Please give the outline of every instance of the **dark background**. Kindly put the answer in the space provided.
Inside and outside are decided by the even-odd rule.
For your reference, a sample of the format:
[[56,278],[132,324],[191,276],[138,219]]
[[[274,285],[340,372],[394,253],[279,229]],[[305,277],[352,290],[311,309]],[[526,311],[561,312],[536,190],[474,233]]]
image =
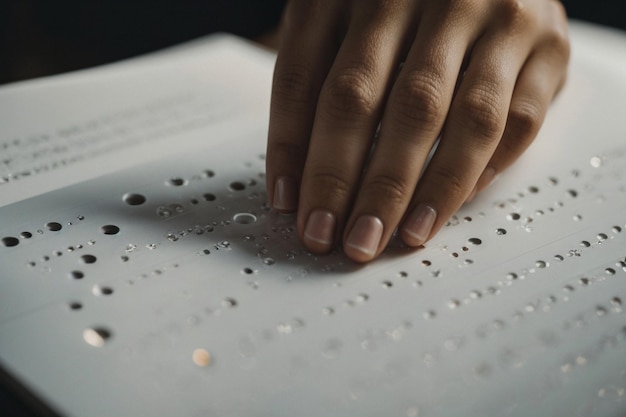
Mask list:
[[[259,37],[277,26],[286,0],[76,0],[0,0],[0,84],[12,81],[68,71],[115,61],[148,52],[218,31],[229,32],[252,39]],[[562,0],[570,17],[626,30],[626,14],[620,13],[622,0]]]
[[123,59],[176,44],[214,32],[222,31],[253,39],[266,33],[277,26],[286,0],[0,0],[0,83],[83,68]]
[[626,14],[622,11],[626,3],[622,0],[561,0],[567,11],[569,17],[590,22],[618,28],[626,31]]
[[[217,31],[224,31],[252,39],[262,36],[277,26],[285,0],[170,0],[135,1],[111,0],[107,1],[71,0],[0,0],[0,84],[13,81],[77,69],[119,60],[172,45]],[[569,17],[626,30],[626,14],[621,12],[624,0],[562,0]],[[0,368],[0,415],[10,417],[30,417],[36,415],[55,415],[46,412],[39,403],[22,390]]]

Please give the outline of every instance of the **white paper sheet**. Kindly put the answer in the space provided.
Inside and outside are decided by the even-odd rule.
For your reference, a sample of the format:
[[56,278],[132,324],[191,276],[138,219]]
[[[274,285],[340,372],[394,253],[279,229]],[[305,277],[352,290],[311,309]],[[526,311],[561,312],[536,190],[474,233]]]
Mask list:
[[539,137],[524,156],[492,188],[464,207],[426,248],[412,252],[395,242],[380,259],[366,266],[353,265],[338,252],[318,258],[303,250],[297,240],[292,217],[273,214],[265,202],[263,157],[273,56],[229,37],[211,39],[177,51],[103,68],[0,88],[0,145],[5,181],[0,188],[0,364],[61,415],[302,416],[626,416],[626,318],[623,311],[626,298],[626,131],[623,115],[626,93],[626,35],[573,23],[573,56],[569,83],[554,104]]
[[224,36],[132,60],[84,71],[7,86],[0,89],[0,114],[2,118],[0,149],[0,206],[55,189],[175,154],[189,153],[198,147],[206,148],[209,131],[211,147],[242,133],[255,132],[266,122],[273,55],[241,41]]

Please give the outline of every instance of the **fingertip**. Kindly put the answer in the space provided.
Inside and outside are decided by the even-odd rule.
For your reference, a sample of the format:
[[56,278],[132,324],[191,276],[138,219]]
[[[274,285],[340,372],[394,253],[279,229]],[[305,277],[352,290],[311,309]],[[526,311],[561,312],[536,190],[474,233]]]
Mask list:
[[403,224],[400,230],[400,235],[404,243],[412,247],[420,246],[426,242],[430,236],[437,217],[437,212],[434,208],[427,204],[421,203],[414,208]]
[[285,176],[281,176],[276,179],[273,194],[272,207],[279,212],[284,213],[291,213],[296,210],[298,201],[298,185],[295,179]]
[[378,217],[370,215],[363,215],[358,218],[346,239],[344,245],[344,253],[351,259],[357,262],[362,263],[370,261],[376,257],[380,243],[384,230],[384,226],[382,222]]
[[327,210],[321,209],[313,210],[306,221],[303,236],[303,242],[307,249],[312,252],[321,254],[329,252],[332,249],[335,239],[336,218],[334,214]]

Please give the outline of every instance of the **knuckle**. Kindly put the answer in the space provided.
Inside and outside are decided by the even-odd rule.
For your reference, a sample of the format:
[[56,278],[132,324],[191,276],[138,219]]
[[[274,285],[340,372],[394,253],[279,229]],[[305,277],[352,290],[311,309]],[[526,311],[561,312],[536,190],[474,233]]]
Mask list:
[[570,42],[567,28],[563,26],[552,26],[548,32],[542,43],[543,47],[548,49],[552,56],[557,56],[566,61],[569,59],[570,53]]
[[410,182],[403,178],[385,174],[378,174],[369,179],[363,186],[363,194],[368,198],[375,198],[386,205],[401,205],[406,203],[413,193],[414,190],[411,186]]
[[473,133],[478,138],[489,142],[497,138],[501,133],[503,122],[503,116],[496,88],[484,83],[472,87],[465,95],[462,100],[461,109],[465,115],[465,127]]
[[560,19],[561,23],[563,26],[567,26],[567,17],[568,19],[566,8],[564,4],[561,1],[557,0],[552,0],[551,4],[554,10],[554,12],[557,18]]
[[376,94],[372,77],[367,70],[358,68],[352,68],[341,71],[341,73],[330,78],[325,85],[324,105],[325,111],[329,112],[331,117],[352,119],[373,114],[376,110]]
[[515,160],[534,139],[542,124],[544,114],[539,105],[529,103],[519,104],[519,103],[510,109],[507,124],[507,132],[504,138],[498,145],[498,153],[504,156],[504,160]]
[[273,93],[273,106],[280,106],[285,110],[289,109],[293,110],[295,105],[296,109],[309,105],[314,100],[316,92],[313,87],[313,83],[312,76],[307,66],[296,64],[291,64],[283,66],[277,66],[274,76],[272,89]]
[[395,98],[397,106],[396,111],[397,122],[406,126],[412,129],[416,128],[433,127],[438,126],[442,121],[444,110],[441,83],[438,77],[432,72],[415,71],[407,75],[407,79],[404,85],[398,91]]
[[509,114],[507,124],[514,136],[524,141],[534,137],[538,131],[543,121],[543,112],[539,105],[528,103],[519,103],[509,109]]
[[459,201],[464,200],[469,188],[469,184],[451,167],[444,166],[440,166],[433,169],[429,174],[428,180],[438,192],[443,192],[447,199],[453,201]]
[[334,172],[326,170],[320,170],[313,173],[310,178],[312,186],[309,188],[312,190],[316,190],[316,194],[322,198],[320,199],[332,199],[347,200],[351,194],[352,187],[346,179],[340,175]]
[[528,21],[530,17],[529,12],[521,0],[500,0],[497,4],[497,11],[496,13],[500,21],[507,27],[516,27]]

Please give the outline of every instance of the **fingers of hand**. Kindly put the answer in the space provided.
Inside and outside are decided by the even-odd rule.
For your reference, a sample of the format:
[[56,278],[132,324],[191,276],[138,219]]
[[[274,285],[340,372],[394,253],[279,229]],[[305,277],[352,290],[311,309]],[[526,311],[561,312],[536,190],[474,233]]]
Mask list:
[[[303,174],[298,219],[298,228],[305,246],[315,252],[327,252],[337,242],[349,214],[372,143],[385,101],[401,55],[407,53],[401,49],[405,41],[401,38],[408,31],[399,20],[401,15],[396,16],[397,24],[375,23],[355,19],[346,36],[320,92],[307,158]],[[373,227],[380,229],[379,222],[370,219]],[[404,18],[407,25],[409,20]]]
[[351,258],[360,262],[370,261],[384,249],[404,214],[413,194],[424,163],[443,126],[466,49],[471,37],[469,31],[441,29],[434,35],[435,28],[422,27],[419,32],[407,59],[387,101],[378,142],[370,160],[344,234],[344,251]]
[[563,79],[564,73],[559,66],[564,64],[555,62],[551,59],[545,59],[538,57],[531,57],[524,67],[520,75],[512,98],[505,130],[500,142],[489,162],[485,171],[477,182],[476,187],[477,192],[484,190],[498,174],[514,163],[533,141],[539,131],[544,119],[550,103]]
[[276,210],[283,212],[291,212],[297,209],[299,188],[313,123],[317,99],[326,74],[331,66],[336,52],[336,17],[323,15],[319,10],[310,10],[313,6],[307,7],[308,15],[298,8],[292,6],[286,13],[282,43],[275,67],[272,91],[266,165],[266,178],[269,201]]
[[473,190],[474,194],[487,188],[498,175],[517,160],[537,136],[549,107],[551,101],[562,87],[566,79],[568,59],[570,53],[566,17],[561,2],[553,2],[547,5],[553,12],[542,15],[549,20],[543,25],[546,29],[525,63],[518,77],[512,97],[505,130],[498,146]]
[[[534,39],[522,36],[515,36],[497,24],[482,35],[473,47],[468,66],[451,105],[439,145],[420,181],[413,199],[412,208],[400,229],[400,235],[407,245],[419,246],[440,229],[446,221],[468,198],[472,198],[476,184],[499,143],[505,128],[509,107],[518,75],[533,45]],[[495,175],[495,171],[485,171],[486,176]]]
[[[326,2],[293,0],[289,5],[310,5],[320,18],[315,26],[292,22],[277,62],[273,92],[267,164],[269,199],[279,211],[293,211],[298,205],[298,229],[304,245],[314,252],[328,252],[343,234],[345,254],[357,261],[370,261],[382,251],[398,224],[400,237],[413,247],[428,241],[463,202],[485,187],[523,152],[536,135],[550,101],[563,82],[568,52],[566,17],[558,0],[495,0],[487,3],[468,0],[449,6],[436,0],[382,2],[329,2],[327,16],[322,6]],[[441,131],[441,142],[421,179],[424,160]],[[370,156],[371,140],[381,117],[380,137]],[[402,14],[382,5],[414,5]],[[396,80],[397,65],[406,56],[406,63]],[[384,8],[373,13],[368,8]]]

